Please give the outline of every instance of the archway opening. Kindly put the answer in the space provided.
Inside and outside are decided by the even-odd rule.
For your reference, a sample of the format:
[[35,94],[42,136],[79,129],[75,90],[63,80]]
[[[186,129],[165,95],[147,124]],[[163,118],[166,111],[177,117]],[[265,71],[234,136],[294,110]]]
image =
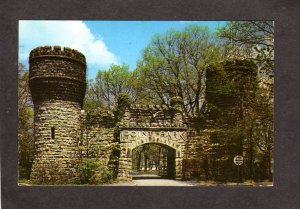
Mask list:
[[175,166],[176,150],[169,146],[163,144],[155,143],[147,143],[136,147],[132,151],[132,175],[133,179],[150,178],[160,178],[175,179]]

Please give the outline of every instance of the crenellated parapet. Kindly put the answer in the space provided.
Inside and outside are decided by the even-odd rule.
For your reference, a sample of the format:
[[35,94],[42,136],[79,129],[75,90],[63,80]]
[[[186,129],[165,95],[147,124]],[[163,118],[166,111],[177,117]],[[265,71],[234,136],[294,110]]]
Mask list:
[[179,109],[175,109],[166,105],[147,105],[133,104],[126,110],[124,120],[124,127],[133,128],[149,128],[153,127],[158,128],[162,127],[175,128],[179,128],[186,127],[183,121],[182,115],[180,110]]
[[52,46],[41,46],[43,47],[38,47],[32,50],[30,53],[29,59],[32,60],[42,58],[55,58],[60,57],[63,59],[70,59],[78,62],[84,65],[86,65],[86,63],[85,56],[80,52],[74,49],[68,48],[70,47]]
[[111,128],[115,127],[115,121],[113,112],[108,110],[100,110],[102,111],[92,112],[86,112],[82,113],[82,125],[87,126],[85,127],[93,126],[97,126],[103,128]]

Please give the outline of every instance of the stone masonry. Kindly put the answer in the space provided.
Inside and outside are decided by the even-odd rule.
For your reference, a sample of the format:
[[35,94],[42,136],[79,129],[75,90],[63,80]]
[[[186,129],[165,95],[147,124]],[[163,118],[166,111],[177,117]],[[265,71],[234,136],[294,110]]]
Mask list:
[[[114,169],[117,178],[121,180],[130,180],[132,168],[132,150],[141,145],[149,143],[159,144],[174,150],[175,178],[181,178],[186,175],[182,169],[183,161],[199,157],[197,140],[193,140],[193,130],[188,125],[180,108],[182,100],[178,98],[172,98],[170,107],[163,105],[132,105],[125,110],[125,115],[116,128],[113,112],[103,111],[92,114],[83,112],[82,108],[86,87],[86,63],[84,55],[74,49],[46,46],[37,48],[31,51],[30,56],[29,83],[34,105],[34,131],[36,150],[34,162],[32,167],[31,180],[37,182],[46,184],[53,183],[79,182],[79,171],[80,159],[87,157],[98,159],[104,164]],[[118,146],[119,154],[113,153],[111,146]],[[79,149],[85,147],[88,149]]]
[[37,48],[31,51],[29,60],[30,64],[29,77],[29,83],[34,105],[34,131],[36,150],[35,158],[32,169],[31,178],[33,181],[45,183],[74,181],[75,182],[79,180],[78,165],[78,140],[80,136],[81,119],[80,115],[86,88],[86,66],[85,57],[78,51],[67,48],[45,46]]
[[125,111],[125,115],[120,133],[120,143],[121,151],[119,161],[119,169],[118,178],[124,180],[131,179],[132,163],[132,156],[133,149],[141,145],[150,143],[164,145],[174,150],[175,150],[175,178],[179,179],[182,178],[182,164],[183,154],[185,151],[185,145],[187,138],[187,133],[186,135],[187,128],[183,121],[180,109],[176,109],[176,104],[172,104],[171,109],[164,105],[133,105]]

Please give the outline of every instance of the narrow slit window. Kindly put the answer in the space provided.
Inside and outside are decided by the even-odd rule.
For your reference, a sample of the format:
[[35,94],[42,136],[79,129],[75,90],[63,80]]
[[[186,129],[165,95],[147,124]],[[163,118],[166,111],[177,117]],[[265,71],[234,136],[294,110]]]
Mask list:
[[55,128],[53,127],[51,127],[51,139],[55,139]]

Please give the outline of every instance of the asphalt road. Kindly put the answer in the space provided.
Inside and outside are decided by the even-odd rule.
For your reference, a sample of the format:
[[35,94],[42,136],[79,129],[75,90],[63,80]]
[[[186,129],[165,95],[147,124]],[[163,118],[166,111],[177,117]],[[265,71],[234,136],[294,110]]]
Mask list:
[[138,175],[140,176],[135,178],[131,181],[127,182],[121,182],[113,184],[107,185],[108,186],[193,186],[191,183],[191,182],[182,181],[170,179],[157,178],[157,176],[143,175],[144,176]]
[[128,182],[120,182],[115,184],[107,185],[108,186],[194,186],[189,182],[184,181],[169,179],[165,179],[155,174],[137,174],[133,175],[133,180]]
[[135,179],[132,181],[135,185],[136,186],[193,186],[188,182],[180,181],[176,180],[166,179]]

